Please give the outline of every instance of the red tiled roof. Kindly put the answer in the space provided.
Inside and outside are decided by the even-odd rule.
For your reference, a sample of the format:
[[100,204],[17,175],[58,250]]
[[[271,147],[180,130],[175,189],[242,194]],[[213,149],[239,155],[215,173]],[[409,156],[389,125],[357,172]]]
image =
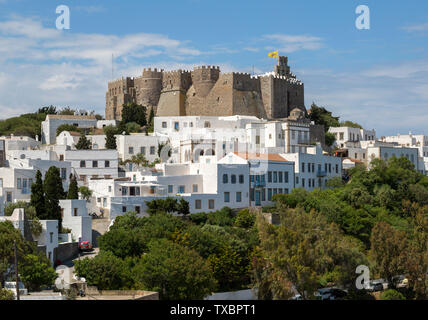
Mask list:
[[278,154],[268,154],[248,153],[241,153],[235,152],[234,154],[244,159],[249,160],[262,160],[275,161],[288,162],[287,160]]

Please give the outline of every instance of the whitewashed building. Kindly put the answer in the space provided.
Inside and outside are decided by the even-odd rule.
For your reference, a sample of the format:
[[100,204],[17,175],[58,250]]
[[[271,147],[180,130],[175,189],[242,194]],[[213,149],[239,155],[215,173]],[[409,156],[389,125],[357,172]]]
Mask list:
[[83,184],[87,184],[88,180],[92,178],[104,178],[106,179],[118,177],[118,154],[116,150],[69,150],[65,151],[64,160],[66,162],[70,162],[71,164],[72,171]]
[[60,200],[59,204],[61,208],[62,226],[65,228],[71,229],[72,237],[78,242],[84,241],[88,241],[92,243],[92,217],[88,215],[87,204],[86,200]]
[[324,155],[321,147],[319,144],[315,147],[309,149],[309,153],[295,153],[281,154],[281,156],[287,160],[295,163],[294,167],[295,171],[295,188],[303,188],[308,190],[312,190],[316,188],[325,188],[328,180],[334,177],[342,177],[342,158]]
[[369,130],[351,127],[329,127],[329,132],[335,135],[336,140],[334,146],[341,148],[344,148],[346,143],[348,142],[371,141],[376,140],[376,134],[375,130]]
[[62,125],[66,124],[75,126],[81,129],[86,129],[95,128],[97,125],[97,119],[93,116],[67,115],[47,115],[45,121],[42,122],[41,133],[42,134],[41,141],[44,144],[52,144],[56,143],[57,129]]

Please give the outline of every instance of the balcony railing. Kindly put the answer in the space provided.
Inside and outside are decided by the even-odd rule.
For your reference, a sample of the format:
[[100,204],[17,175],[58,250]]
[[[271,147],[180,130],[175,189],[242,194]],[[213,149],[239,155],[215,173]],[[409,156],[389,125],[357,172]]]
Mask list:
[[325,177],[327,175],[327,171],[323,170],[318,170],[317,173],[317,177]]

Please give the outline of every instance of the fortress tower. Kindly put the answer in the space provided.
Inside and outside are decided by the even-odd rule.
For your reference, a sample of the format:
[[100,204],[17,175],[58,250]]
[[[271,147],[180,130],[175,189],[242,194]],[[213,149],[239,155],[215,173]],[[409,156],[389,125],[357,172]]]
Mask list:
[[156,116],[182,116],[186,115],[185,106],[185,99],[186,93],[192,83],[191,72],[187,71],[178,70],[176,71],[171,71],[163,73],[162,90],[160,96]]
[[200,67],[195,67],[192,73],[192,79],[193,85],[195,89],[195,93],[202,98],[206,97],[214,86],[219,78],[220,74],[220,67],[202,66]]
[[149,107],[157,107],[159,101],[160,95],[162,88],[163,70],[153,69],[149,68],[143,70],[142,76],[138,77],[134,79],[134,83],[136,92],[136,103],[142,105]]

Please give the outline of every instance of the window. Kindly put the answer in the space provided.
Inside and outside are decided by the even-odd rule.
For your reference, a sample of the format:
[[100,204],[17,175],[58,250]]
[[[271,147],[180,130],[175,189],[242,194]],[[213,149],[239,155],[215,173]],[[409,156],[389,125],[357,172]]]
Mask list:
[[241,202],[242,200],[242,193],[240,192],[236,192],[236,202]]
[[262,193],[261,191],[262,195],[262,201],[266,201],[266,189],[262,189]]
[[193,184],[193,192],[196,193],[198,192],[198,185],[197,184]]
[[82,160],[80,162],[80,166],[81,168],[85,168],[86,166],[86,161]]
[[177,192],[181,194],[185,193],[185,186],[184,185],[180,185],[179,188],[179,192]]
[[268,201],[271,201],[272,199],[272,190],[270,187],[268,190]]
[[128,149],[129,152],[127,153],[132,154],[134,153],[134,148],[133,147],[129,147],[129,151]]
[[302,162],[302,173],[305,172],[305,163]]
[[107,206],[107,198],[103,198],[103,207],[106,208]]
[[274,171],[276,172],[273,172],[273,182],[276,183],[278,182],[278,172]]
[[135,210],[138,215],[140,212],[140,206],[135,206]]
[[144,155],[146,154],[146,148],[145,147],[141,147],[140,149],[140,153]]
[[311,165],[312,164],[308,163],[308,172],[311,172]]
[[282,194],[283,193],[283,189],[281,188],[279,188],[278,191],[279,194]]
[[50,232],[50,243],[54,242],[53,241],[53,232]]
[[268,183],[272,183],[272,173],[270,170],[268,173]]
[[178,131],[179,129],[179,122],[174,122],[174,129]]
[[328,166],[329,166],[329,173],[331,173],[331,169],[332,167],[330,162]]
[[167,122],[162,122],[162,128],[167,128]]
[[122,206],[122,212],[125,213],[127,212],[127,207],[126,206]]
[[302,187],[305,187],[305,180],[306,179],[302,178]]
[[223,174],[223,184],[227,184],[228,182],[228,175],[227,174]]
[[276,195],[278,193],[278,189],[276,188],[274,188],[273,191],[273,195]]
[[287,189],[284,189],[284,194],[289,194],[289,189],[285,188]]
[[110,166],[110,161],[106,160],[105,163],[105,168],[109,168]]
[[122,187],[122,196],[126,196],[127,194],[127,187]]
[[256,145],[259,145],[260,143],[260,136],[256,136]]
[[59,160],[60,161],[64,161],[64,155],[61,154]]
[[6,192],[6,202],[12,202],[12,192]]
[[230,193],[228,192],[224,192],[224,202],[228,203],[229,201],[230,203]]
[[254,201],[254,189],[251,188],[250,191],[250,201]]
[[98,166],[98,161],[92,161],[92,166],[93,168],[97,168]]
[[338,172],[338,167],[339,167],[337,163],[335,166],[335,170],[337,174]]
[[22,189],[21,178],[17,178],[17,189]]
[[168,185],[168,193],[173,193],[173,185]]
[[232,174],[231,177],[231,182],[232,184],[236,184],[236,175]]
[[283,173],[282,172],[278,172],[278,182],[281,183],[283,182]]
[[296,177],[296,184],[299,184],[299,177]]
[[74,210],[74,216],[78,216],[78,208],[74,208],[73,212]]
[[201,209],[201,200],[195,200],[195,209]]
[[315,170],[315,165],[316,164],[312,163],[312,172],[316,171]]
[[215,205],[215,203],[213,199],[210,199],[208,202],[208,208],[210,209],[214,209]]
[[155,148],[156,147],[152,146],[150,148],[150,155],[154,155],[155,153]]
[[252,184],[255,180],[254,176],[255,177],[254,175],[250,175],[250,181]]
[[284,172],[284,183],[288,183],[289,181],[289,177],[288,172]]
[[340,136],[339,140],[344,140],[344,133],[342,132],[339,134]]
[[112,186],[108,186],[108,192],[111,192],[112,190]]
[[244,183],[244,175],[240,174],[242,175],[239,175],[239,183],[242,184]]

